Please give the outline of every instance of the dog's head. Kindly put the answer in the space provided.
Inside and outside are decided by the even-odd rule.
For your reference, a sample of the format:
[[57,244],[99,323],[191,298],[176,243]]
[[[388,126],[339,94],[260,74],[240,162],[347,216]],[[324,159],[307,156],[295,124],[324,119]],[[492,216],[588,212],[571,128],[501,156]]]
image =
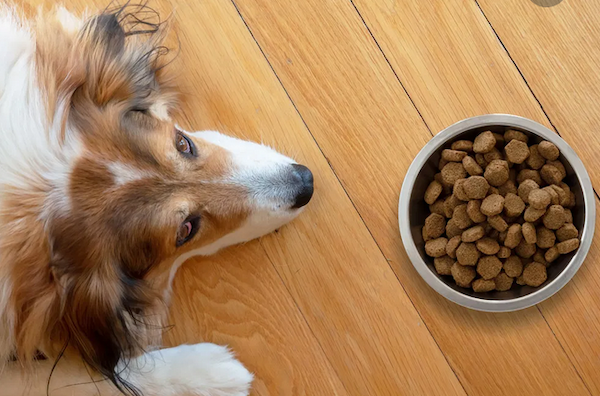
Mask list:
[[[174,90],[160,57],[162,33],[160,27],[135,18],[137,31],[124,26],[131,16],[121,9],[92,18],[78,29],[53,31],[58,37],[40,37],[37,68],[41,85],[55,86],[51,117],[60,130],[61,147],[72,154],[65,180],[58,180],[44,202],[44,225],[48,240],[48,286],[57,296],[49,305],[52,318],[46,319],[54,337],[67,341],[80,351],[86,361],[116,383],[120,381],[114,370],[120,359],[136,354],[147,341],[148,326],[161,324],[153,318],[169,284],[175,259],[181,255],[210,254],[224,247],[256,238],[294,219],[311,198],[313,190],[312,174],[307,168],[265,146],[240,140],[214,132],[187,132],[175,125],[169,115],[176,104]],[[34,300],[34,289],[16,292],[23,305]],[[67,61],[56,61],[65,55],[53,53],[59,50],[70,53]]]

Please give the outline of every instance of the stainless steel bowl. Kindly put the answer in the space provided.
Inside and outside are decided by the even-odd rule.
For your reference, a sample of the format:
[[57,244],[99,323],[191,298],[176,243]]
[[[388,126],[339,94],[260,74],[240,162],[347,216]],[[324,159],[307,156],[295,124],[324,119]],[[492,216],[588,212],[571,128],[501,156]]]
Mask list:
[[[453,302],[472,309],[491,312],[503,312],[520,310],[539,303],[556,293],[573,277],[582,264],[590,248],[594,232],[595,222],[595,197],[589,176],[582,162],[572,148],[559,136],[545,127],[531,120],[512,115],[495,114],[474,117],[459,122],[447,128],[432,138],[418,154],[411,165],[404,179],[399,201],[399,224],[402,240],[409,257],[417,271],[428,284],[439,293]],[[562,256],[548,268],[548,280],[538,288],[514,285],[511,290],[502,292],[478,293],[456,286],[451,278],[438,275],[434,269],[433,260],[425,254],[421,230],[429,211],[424,199],[424,192],[437,171],[437,165],[443,149],[449,148],[452,142],[462,139],[473,139],[477,134],[486,130],[503,133],[507,128],[522,131],[528,135],[532,144],[545,139],[555,144],[561,152],[560,160],[564,163],[568,175],[565,181],[575,194],[577,204],[573,209],[574,223],[581,233],[581,244],[578,250],[567,255]]]

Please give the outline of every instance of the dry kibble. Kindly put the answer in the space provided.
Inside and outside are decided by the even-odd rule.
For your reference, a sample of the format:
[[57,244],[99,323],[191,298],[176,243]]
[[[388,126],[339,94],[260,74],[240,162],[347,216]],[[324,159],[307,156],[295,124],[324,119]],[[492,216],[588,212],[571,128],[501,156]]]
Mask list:
[[535,226],[531,223],[527,222],[522,225],[522,230],[523,236],[525,240],[528,244],[536,244],[537,242],[537,232]]
[[494,290],[496,285],[495,284],[494,280],[488,280],[480,278],[474,281],[473,281],[472,285],[473,291],[478,292],[488,292]]
[[555,246],[547,250],[544,256],[545,260],[549,263],[550,263],[556,260],[560,255],[560,254],[557,247]]
[[526,285],[526,284],[524,280],[522,275],[516,278],[516,283],[521,286]]
[[446,254],[445,250],[448,239],[444,237],[441,237],[436,239],[425,242],[425,250],[427,255],[431,257],[440,257]]
[[468,202],[467,207],[467,213],[471,220],[475,223],[481,223],[487,220],[487,217],[482,213],[480,209],[481,205],[481,201],[477,200],[472,200]]
[[490,185],[498,187],[505,183],[509,180],[509,167],[507,162],[502,160],[494,160],[489,163],[484,172],[484,176]]
[[425,193],[425,202],[430,205],[434,203],[438,198],[442,192],[442,185],[438,182],[434,180],[429,185]]
[[504,231],[499,233],[498,239],[500,243],[504,244],[504,243],[506,239],[507,234],[507,230]]
[[497,240],[489,237],[480,239],[476,242],[476,246],[478,250],[484,254],[489,256],[497,254],[500,250],[500,246]]
[[489,217],[488,220],[489,225],[495,229],[500,232],[506,231],[508,227],[508,225],[504,219],[501,216],[497,215],[495,216]]
[[459,236],[462,234],[463,230],[457,226],[454,220],[455,219],[449,219],[446,225],[446,237],[449,238],[454,238],[455,236]]
[[518,172],[517,179],[518,184],[522,184],[525,180],[531,180],[535,181],[538,185],[538,186],[542,185],[543,181],[539,171],[530,169],[524,169]]
[[440,199],[439,199],[432,204],[428,206],[431,213],[441,214],[439,215],[445,216],[444,205],[444,200]]
[[505,259],[511,256],[512,252],[510,248],[503,246],[504,247],[500,247],[499,252],[498,250],[497,256],[502,259]]
[[530,153],[529,147],[528,147],[527,143],[514,139],[505,146],[505,150],[508,161],[517,164],[522,164],[529,157]]
[[441,171],[449,161],[441,157],[438,163],[438,169]]
[[545,158],[540,154],[539,150],[538,145],[534,145],[530,147],[529,146],[530,154],[529,158],[527,158],[526,162],[528,166],[532,169],[537,170],[541,168],[545,163]]
[[507,182],[502,185],[498,187],[498,193],[503,196],[505,197],[509,194],[517,194],[518,190],[515,184],[510,178]]
[[447,218],[451,218],[453,216],[455,208],[460,205],[465,203],[459,199],[454,195],[453,194],[446,198],[446,199],[444,203],[444,209],[445,215]]
[[519,196],[526,204],[529,203],[529,194],[533,191],[539,189],[539,184],[531,179],[527,179],[520,183],[520,184],[518,188],[518,194]]
[[561,205],[569,200],[568,193],[562,188],[557,185],[551,185],[550,188],[555,191],[558,196],[558,203],[552,203],[554,204]]
[[546,164],[541,168],[540,173],[541,176],[544,181],[549,184],[558,184],[562,181],[563,177],[561,173],[555,166]]
[[472,176],[467,178],[463,185],[464,190],[467,196],[471,199],[481,199],[485,198],[490,187],[489,183],[484,177],[480,176]]
[[467,173],[462,164],[462,163],[453,162],[449,162],[449,163],[445,165],[441,171],[442,179],[446,185],[453,185],[457,180],[465,178],[467,175]]
[[523,237],[521,225],[517,224],[513,224],[508,227],[506,237],[504,243],[505,246],[512,249],[516,248],[521,242]]
[[473,151],[476,153],[487,153],[491,151],[495,147],[496,141],[495,137],[491,131],[487,131],[478,135],[475,139],[473,143]]
[[426,218],[425,223],[422,230],[423,239],[426,241],[437,238],[443,235],[445,231],[446,225],[446,220],[442,215],[432,213]]
[[540,263],[533,262],[526,265],[523,271],[523,279],[525,283],[529,286],[536,287],[540,286],[547,278],[546,266]]
[[460,140],[453,143],[452,142],[451,149],[454,150],[458,150],[467,152],[471,152],[473,149],[473,142],[468,140]]
[[447,256],[443,256],[434,259],[434,265],[437,273],[441,275],[451,275],[451,269],[452,265],[456,262],[451,257]]
[[451,238],[449,240],[446,246],[446,254],[450,257],[454,259],[456,259],[456,251],[461,242],[461,236],[458,235]]
[[567,254],[575,250],[579,247],[580,243],[579,239],[575,238],[558,243],[557,246],[556,244],[557,249],[560,254]]
[[551,198],[550,194],[542,189],[537,189],[532,191],[531,191],[528,197],[529,204],[536,209],[545,209],[549,206],[551,202]]
[[579,234],[578,230],[577,229],[574,225],[570,223],[566,223],[560,228],[556,231],[556,236],[560,243],[569,239],[578,238]]
[[489,229],[490,227],[492,229],[488,232],[486,232],[486,235],[491,238],[497,240],[498,240],[500,232],[492,228],[488,223]]
[[502,154],[498,149],[494,148],[493,150],[488,153],[485,153],[484,156],[485,160],[489,163],[490,163],[495,160],[503,160],[504,158]]
[[519,257],[524,258],[529,258],[533,256],[535,254],[537,250],[537,246],[534,244],[529,244],[524,240],[523,239],[515,249],[515,252]]
[[462,162],[463,158],[468,155],[467,154],[466,152],[462,151],[447,149],[443,150],[441,155],[442,159],[443,159],[449,162]]
[[463,266],[458,263],[454,263],[451,268],[451,274],[458,286],[466,288],[470,287],[471,283],[476,276],[476,272],[473,267]]
[[519,140],[525,143],[528,143],[528,139],[527,135],[522,132],[514,130],[507,130],[504,135],[504,140],[508,143],[514,139]]
[[484,155],[482,154],[476,154],[475,157],[475,159],[477,163],[480,167],[485,168],[488,164],[488,163],[485,159]]
[[572,192],[570,192],[570,198],[568,204],[566,206],[569,208],[574,208],[576,205],[576,197],[574,193]]
[[557,192],[553,187],[557,187],[555,186],[547,186],[541,189],[544,191],[545,191],[549,194],[551,198],[551,202],[549,202],[553,205],[559,205],[560,203],[560,198]]
[[480,208],[481,212],[487,216],[493,216],[502,213],[504,206],[504,198],[500,195],[496,194],[492,194],[487,197],[483,200]]
[[529,207],[525,210],[524,215],[524,220],[527,222],[535,222],[539,219],[546,213],[546,209],[535,209],[531,207]]
[[488,195],[500,195],[499,192],[498,188],[494,187],[490,187],[490,189],[488,191]]
[[510,277],[515,278],[521,275],[523,271],[523,265],[521,259],[517,256],[513,255],[506,259],[503,265],[503,269],[506,274]]
[[483,226],[479,225],[478,225],[468,229],[463,232],[461,238],[463,242],[474,242],[484,237],[485,235],[485,231]]
[[543,250],[539,249],[538,249],[532,258],[532,261],[544,264],[546,267],[550,264],[545,260],[545,253]]
[[454,195],[460,200],[465,202],[469,201],[469,197],[466,194],[464,190],[464,184],[466,181],[466,179],[460,179],[455,182],[453,190],[453,195]]
[[471,226],[473,223],[467,213],[467,204],[463,203],[455,208],[452,218],[458,227],[463,230]]
[[479,165],[475,159],[469,156],[465,156],[462,161],[463,166],[469,175],[474,176],[479,176],[483,174],[483,170],[481,166]]
[[502,262],[495,256],[485,256],[480,259],[477,265],[477,272],[482,278],[487,280],[495,278],[499,274],[502,269]]
[[546,249],[550,248],[555,245],[556,240],[556,236],[553,231],[545,227],[541,226],[537,230],[537,243],[538,247],[542,249]]
[[503,135],[498,133],[493,133],[494,136],[496,140],[496,148],[500,148],[499,149],[503,147],[505,143],[505,140]]
[[474,243],[468,243],[462,242],[458,248],[456,252],[457,260],[461,265],[470,266],[475,266],[479,259],[480,255],[479,251]]
[[513,282],[513,278],[512,278],[506,274],[507,273],[501,272],[494,280],[497,292],[498,291],[508,291],[512,286]]
[[542,156],[546,159],[553,161],[557,159],[559,159],[558,158],[560,154],[559,150],[556,145],[548,141],[542,141],[538,146],[538,150],[541,156]]
[[511,193],[506,194],[504,201],[504,211],[507,216],[512,217],[520,216],[525,209],[525,204],[523,200],[518,196],[511,192]]
[[563,207],[559,205],[553,205],[549,207],[544,216],[543,221],[545,227],[551,230],[557,230],[565,224],[566,220],[565,212]]
[[566,209],[564,210],[565,214],[565,223],[573,223],[573,215],[571,210],[570,209]]

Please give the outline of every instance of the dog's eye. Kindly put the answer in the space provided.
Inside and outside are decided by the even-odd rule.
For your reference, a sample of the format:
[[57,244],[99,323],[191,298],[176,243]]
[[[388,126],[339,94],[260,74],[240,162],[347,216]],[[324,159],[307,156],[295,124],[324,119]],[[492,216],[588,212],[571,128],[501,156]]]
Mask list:
[[182,132],[177,132],[175,141],[176,149],[181,153],[185,155],[189,155],[194,156],[196,155],[196,151],[194,143],[186,136]]
[[184,244],[193,238],[197,232],[200,221],[200,217],[193,217],[185,220],[179,227],[177,234],[177,240],[176,244],[178,247]]

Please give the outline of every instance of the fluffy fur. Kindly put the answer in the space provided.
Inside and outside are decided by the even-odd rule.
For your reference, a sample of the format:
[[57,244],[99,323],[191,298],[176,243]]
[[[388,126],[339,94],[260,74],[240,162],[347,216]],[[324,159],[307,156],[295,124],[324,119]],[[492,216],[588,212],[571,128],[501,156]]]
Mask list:
[[[0,367],[15,358],[27,369],[39,351],[54,360],[66,350],[76,351],[87,365],[100,373],[123,393],[154,395],[247,395],[252,375],[223,348],[211,344],[189,345],[158,351],[172,282],[176,269],[190,256],[211,254],[224,247],[252,239],[275,229],[297,216],[312,194],[312,177],[306,168],[264,146],[228,137],[216,132],[185,133],[170,120],[177,107],[177,91],[163,60],[166,25],[149,21],[149,10],[143,6],[119,7],[82,20],[61,8],[28,21],[12,8],[0,5],[0,196]],[[153,361],[152,370],[139,370],[140,362]]]

